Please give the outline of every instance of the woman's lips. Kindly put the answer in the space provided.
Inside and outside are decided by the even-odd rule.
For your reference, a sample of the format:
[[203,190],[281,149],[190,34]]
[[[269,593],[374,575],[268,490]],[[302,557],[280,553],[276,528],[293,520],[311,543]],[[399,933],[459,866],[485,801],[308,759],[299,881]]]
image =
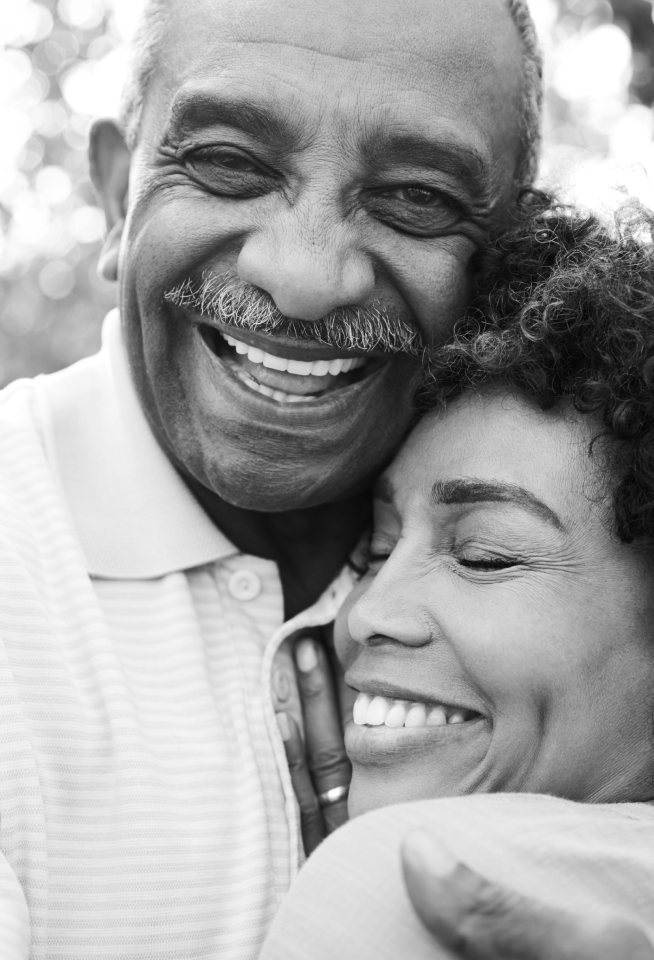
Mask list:
[[432,749],[444,750],[449,748],[460,750],[464,744],[471,746],[490,734],[490,727],[484,715],[470,709],[438,703],[394,698],[360,692],[353,709],[353,720],[346,725],[345,736],[346,751],[354,764],[372,764],[402,762],[415,755],[423,757]]
[[414,728],[454,725],[480,719],[481,715],[477,712],[466,708],[438,703],[429,704],[421,701],[391,698],[384,696],[359,692],[353,708],[353,723],[358,726],[377,727],[384,726],[391,729]]

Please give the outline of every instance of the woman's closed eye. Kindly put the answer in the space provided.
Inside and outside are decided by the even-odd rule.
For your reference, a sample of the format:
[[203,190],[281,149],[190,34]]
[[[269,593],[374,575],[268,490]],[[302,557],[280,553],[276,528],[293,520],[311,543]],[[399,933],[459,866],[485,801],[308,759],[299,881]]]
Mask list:
[[475,569],[503,569],[519,565],[520,561],[516,558],[507,559],[498,557],[486,557],[484,558],[471,559],[469,558],[460,558],[459,563],[463,566]]
[[461,567],[476,571],[498,571],[518,567],[524,565],[524,559],[518,556],[514,556],[495,553],[470,553],[455,556],[456,563]]

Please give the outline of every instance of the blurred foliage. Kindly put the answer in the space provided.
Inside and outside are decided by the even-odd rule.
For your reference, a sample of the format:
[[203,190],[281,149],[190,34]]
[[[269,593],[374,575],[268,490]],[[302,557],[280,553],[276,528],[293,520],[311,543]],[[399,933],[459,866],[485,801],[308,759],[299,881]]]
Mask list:
[[0,126],[4,132],[0,146],[0,385],[17,377],[55,370],[98,349],[101,320],[115,302],[115,288],[97,277],[96,264],[105,225],[89,179],[86,152],[88,132],[92,116],[116,112],[125,63],[124,34],[130,18],[116,5],[100,0],[4,0],[0,7]]
[[540,171],[544,181],[590,207],[612,206],[610,187],[627,189],[654,207],[654,115],[654,28],[652,0],[533,0],[532,5],[544,46],[546,69],[546,99],[544,123],[544,152]]
[[[138,0],[4,0],[0,6],[0,204],[0,385],[20,376],[55,370],[97,349],[102,318],[115,301],[115,289],[97,277],[96,264],[104,227],[104,216],[96,204],[88,174],[86,147],[89,126],[94,115],[115,115],[125,67],[125,46],[138,11]],[[654,29],[652,0],[530,0],[546,54],[547,86],[542,180],[593,206],[608,195],[608,186],[624,184],[654,205],[650,176],[654,181]]]

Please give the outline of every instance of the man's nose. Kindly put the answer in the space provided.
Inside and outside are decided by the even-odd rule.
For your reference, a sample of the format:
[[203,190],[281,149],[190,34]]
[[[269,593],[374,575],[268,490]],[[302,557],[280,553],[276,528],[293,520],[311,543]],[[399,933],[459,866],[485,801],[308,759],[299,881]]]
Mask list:
[[318,320],[337,307],[364,304],[373,294],[375,283],[374,268],[369,256],[358,247],[356,232],[350,224],[334,218],[333,210],[326,214],[320,203],[306,199],[286,209],[248,237],[238,257],[237,272],[241,279],[265,291],[271,296],[280,312],[289,318],[310,320]]

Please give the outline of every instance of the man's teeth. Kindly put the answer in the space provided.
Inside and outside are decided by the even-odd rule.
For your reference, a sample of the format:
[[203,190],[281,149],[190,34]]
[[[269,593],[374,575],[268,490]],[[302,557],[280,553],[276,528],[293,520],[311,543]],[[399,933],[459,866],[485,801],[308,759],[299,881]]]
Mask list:
[[264,395],[280,402],[308,402],[316,400],[316,396],[308,395],[289,394],[279,390],[275,390],[264,384],[260,383],[256,380],[246,371],[241,368],[234,362],[230,361],[230,365],[237,377],[247,386],[254,391]]
[[229,335],[222,334],[227,343],[235,349],[238,354],[245,355],[252,363],[260,364],[271,369],[302,376],[316,376],[337,375],[362,366],[365,362],[365,358],[339,358],[331,360],[305,361],[293,360],[269,354],[258,348],[247,344]]
[[392,728],[409,727],[420,727],[436,725],[449,725],[464,722],[473,715],[470,711],[447,707],[441,705],[429,706],[423,703],[392,699],[381,696],[373,696],[360,692],[354,704],[353,713],[354,723],[358,725],[379,726],[384,725]]

